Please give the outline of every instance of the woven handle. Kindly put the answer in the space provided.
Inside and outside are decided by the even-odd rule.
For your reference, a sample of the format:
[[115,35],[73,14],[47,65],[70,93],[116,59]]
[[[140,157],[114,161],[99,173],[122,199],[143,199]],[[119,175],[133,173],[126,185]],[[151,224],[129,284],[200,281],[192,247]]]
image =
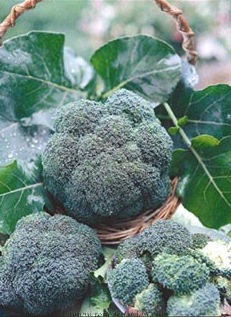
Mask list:
[[[183,16],[183,12],[176,7],[171,5],[165,0],[154,0],[158,7],[164,12],[168,14],[173,17],[176,22],[178,29],[183,36],[183,41],[182,46],[186,53],[188,62],[191,64],[195,65],[197,57],[197,53],[195,48],[194,33]],[[2,45],[2,40],[6,32],[10,27],[14,26],[17,18],[26,11],[35,8],[36,4],[43,0],[25,0],[25,1],[12,7],[10,14],[8,15],[0,25],[0,45]]]
[[174,6],[169,4],[166,0],[154,0],[158,7],[164,12],[170,15],[176,21],[177,27],[180,33],[182,34],[183,38],[182,46],[186,53],[187,59],[190,64],[194,65],[196,64],[197,56],[196,48],[195,43],[194,33],[183,16],[183,14],[181,10]]
[[4,20],[0,25],[0,46],[2,45],[2,41],[5,34],[9,28],[14,26],[17,18],[26,11],[31,9],[34,8],[35,8],[36,4],[42,1],[43,0],[25,0],[25,1],[19,4],[14,5],[12,8],[10,13]]

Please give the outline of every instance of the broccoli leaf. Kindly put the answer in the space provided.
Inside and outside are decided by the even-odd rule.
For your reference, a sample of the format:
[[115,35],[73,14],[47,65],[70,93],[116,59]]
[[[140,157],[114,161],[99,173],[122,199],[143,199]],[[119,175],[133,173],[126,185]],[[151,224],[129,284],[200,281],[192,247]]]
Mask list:
[[119,38],[111,41],[96,51],[92,56],[91,61],[95,69],[104,81],[105,89],[102,97],[106,97],[116,90],[123,87],[138,93],[151,100],[157,105],[166,100],[177,84],[181,76],[181,62],[179,57],[170,46],[163,42],[152,37],[144,35],[138,35],[136,36]]
[[42,211],[46,199],[43,186],[41,179],[41,163],[37,161],[29,166],[28,164],[14,161],[6,166],[0,166],[0,233],[11,234],[14,230],[17,221],[24,216],[34,212],[38,212]]
[[178,111],[182,111],[182,114],[188,117],[188,121],[185,127],[188,137],[194,137],[203,134],[208,134],[220,139],[225,136],[231,135],[231,116],[230,112],[231,96],[231,86],[223,84],[219,84],[221,85],[210,86],[200,91],[197,91],[192,94],[190,100],[188,104],[176,104],[172,107],[178,108]]
[[46,141],[52,129],[54,109],[70,101],[78,99],[83,95],[79,90],[87,86],[93,77],[93,71],[90,65],[85,68],[87,73],[84,73],[83,66],[83,60],[79,60],[68,51],[64,51],[64,35],[38,32],[31,32],[25,35],[16,37],[6,41],[0,51],[0,158],[0,163],[4,164],[9,162],[12,158],[21,159],[28,159],[33,158],[36,154],[41,152],[41,148]]
[[106,283],[106,276],[108,269],[112,263],[113,257],[115,253],[115,249],[110,248],[106,247],[103,247],[104,263],[102,266],[91,274],[90,285],[88,295],[83,302],[80,311],[80,316],[104,316],[104,313],[107,312],[112,302],[109,290]]
[[[184,130],[189,138],[193,138],[205,134],[213,136],[215,138],[220,139],[231,134],[231,116],[230,112],[231,96],[231,86],[224,84],[217,85],[211,86],[199,91],[187,91],[190,93],[184,97],[186,92],[185,87],[178,85],[178,87],[169,101],[172,109],[177,118],[187,116],[187,121],[184,126]],[[176,147],[186,147],[179,135],[177,135],[173,138]],[[159,117],[164,125],[168,124],[166,112],[162,111]]]
[[183,204],[188,210],[193,212],[202,222],[206,226],[216,228],[231,222],[231,191],[230,187],[231,181],[231,135],[222,139],[216,146],[208,147],[189,148],[188,150],[179,149],[174,152],[172,164],[172,174],[180,176],[178,188],[178,192],[182,200]]

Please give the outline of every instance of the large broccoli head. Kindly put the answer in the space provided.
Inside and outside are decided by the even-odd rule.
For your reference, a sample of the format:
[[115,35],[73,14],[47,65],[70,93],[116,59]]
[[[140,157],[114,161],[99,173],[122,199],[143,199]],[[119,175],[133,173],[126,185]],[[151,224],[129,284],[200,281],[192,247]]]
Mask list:
[[101,251],[101,244],[95,232],[87,226],[79,223],[75,220],[67,216],[59,215],[51,216],[45,213],[38,213],[22,218],[18,223],[14,232],[7,241],[2,250],[0,266],[0,302],[2,306],[6,308],[24,312],[25,314],[38,315],[48,314],[67,309],[75,305],[83,296],[86,291],[89,281],[89,272],[98,268]]
[[49,192],[65,207],[67,214],[87,224],[93,224],[109,218],[124,218],[137,215],[143,210],[157,207],[165,201],[169,193],[170,185],[168,172],[172,151],[172,140],[156,118],[153,109],[152,104],[135,94],[124,89],[122,89],[112,94],[105,104],[87,100],[81,100],[64,106],[57,113],[55,121],[55,132],[49,141],[42,156],[44,172],[44,182]]

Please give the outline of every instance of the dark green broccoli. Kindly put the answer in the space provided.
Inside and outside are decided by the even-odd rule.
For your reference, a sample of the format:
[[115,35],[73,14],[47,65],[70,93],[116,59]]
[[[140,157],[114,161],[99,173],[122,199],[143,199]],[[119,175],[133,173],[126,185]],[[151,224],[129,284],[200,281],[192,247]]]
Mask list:
[[69,215],[82,222],[92,225],[106,220],[111,221],[115,218],[124,218],[137,215],[146,209],[159,207],[166,199],[170,190],[170,182],[168,174],[168,170],[171,158],[173,144],[170,137],[155,116],[152,104],[132,92],[121,89],[108,98],[105,104],[98,102],[86,100],[81,100],[61,107],[56,115],[55,124],[55,132],[48,143],[42,156],[42,160],[44,172],[44,182],[48,190],[64,207]]
[[193,291],[200,288],[208,281],[210,276],[209,274],[210,272],[207,266],[197,261],[191,256],[185,255],[180,256],[171,254],[161,253],[154,259],[152,273],[153,281],[159,283],[165,288],[173,291],[175,295],[179,295],[188,294]]
[[79,223],[75,220],[67,216],[59,215],[51,216],[45,213],[36,213],[23,218],[18,222],[15,230],[2,249],[0,272],[0,304],[7,309],[16,310],[25,314],[38,315],[49,314],[70,308],[75,305],[84,295],[88,287],[90,271],[94,270],[98,268],[101,254],[101,244],[95,232],[87,226]]
[[148,267],[152,265],[151,263],[155,256],[162,252],[173,254],[181,254],[188,253],[193,245],[193,241],[192,236],[187,228],[180,224],[171,220],[157,220],[157,221],[137,236],[127,239],[121,243],[117,249],[115,257],[116,264],[123,260],[121,259],[134,257],[142,259]]
[[119,300],[122,304],[127,305],[132,305],[135,296],[143,290],[148,287],[149,283],[148,275],[147,274],[146,269],[142,261],[138,259],[124,259],[121,263],[116,265],[113,269],[109,271],[107,278],[109,289],[113,298]]
[[142,313],[149,316],[149,315],[154,316],[163,312],[164,310],[164,302],[163,295],[156,285],[152,283],[149,286],[140,293],[135,296],[134,303],[134,308],[141,312]]
[[155,116],[152,104],[139,96],[125,89],[120,89],[111,95],[107,100],[107,104],[110,114],[122,116],[128,119],[134,125],[138,125],[144,122],[149,122],[147,121],[155,122],[159,122]]
[[167,314],[169,317],[174,316],[204,316],[221,316],[220,301],[220,297],[219,292],[215,286],[211,283],[207,283],[201,288],[188,295],[179,296],[175,296],[170,297],[167,303]]
[[192,247],[193,242],[192,237],[188,229],[182,225],[174,221],[170,220],[157,220],[155,223],[146,229],[140,234],[138,248],[140,256],[141,255],[148,252],[152,256],[154,256],[161,252],[165,252],[171,254],[180,254],[185,253],[187,249]]
[[193,248],[196,249],[201,249],[205,247],[210,240],[211,242],[211,238],[207,235],[202,233],[196,233],[192,235],[193,241]]

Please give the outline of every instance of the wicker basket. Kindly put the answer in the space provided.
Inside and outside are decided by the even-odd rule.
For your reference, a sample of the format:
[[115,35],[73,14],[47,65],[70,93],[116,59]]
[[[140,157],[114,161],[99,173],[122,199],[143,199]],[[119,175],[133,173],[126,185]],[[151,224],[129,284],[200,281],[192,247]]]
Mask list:
[[[135,218],[124,219],[110,224],[102,224],[95,228],[102,243],[106,245],[117,245],[125,239],[135,235],[149,226],[158,219],[168,219],[173,214],[180,202],[176,194],[177,180],[176,178],[171,181],[171,191],[170,195],[164,204],[159,209],[155,210],[152,209],[145,211]],[[195,49],[194,34],[184,18],[181,10],[171,5],[165,0],[154,0],[157,6],[164,12],[171,16],[176,22],[177,27],[183,38],[182,46],[186,53],[187,59],[190,64],[194,65],[196,62],[197,53]],[[12,9],[10,13],[0,25],[0,44],[1,46],[2,39],[8,28],[14,26],[17,18],[27,10],[34,8],[37,4],[43,0],[25,0],[25,1],[12,7]],[[57,213],[61,212],[59,208],[57,208]]]
[[127,238],[135,235],[151,225],[155,221],[159,219],[166,219],[170,218],[175,211],[180,202],[178,196],[177,198],[176,194],[177,182],[178,184],[177,178],[174,178],[171,183],[171,191],[169,196],[165,203],[159,208],[155,210],[151,209],[147,210],[135,217],[127,219],[120,220],[109,225],[108,224],[103,224],[99,225],[95,228],[99,237],[101,241],[104,245],[115,245],[120,243]]

